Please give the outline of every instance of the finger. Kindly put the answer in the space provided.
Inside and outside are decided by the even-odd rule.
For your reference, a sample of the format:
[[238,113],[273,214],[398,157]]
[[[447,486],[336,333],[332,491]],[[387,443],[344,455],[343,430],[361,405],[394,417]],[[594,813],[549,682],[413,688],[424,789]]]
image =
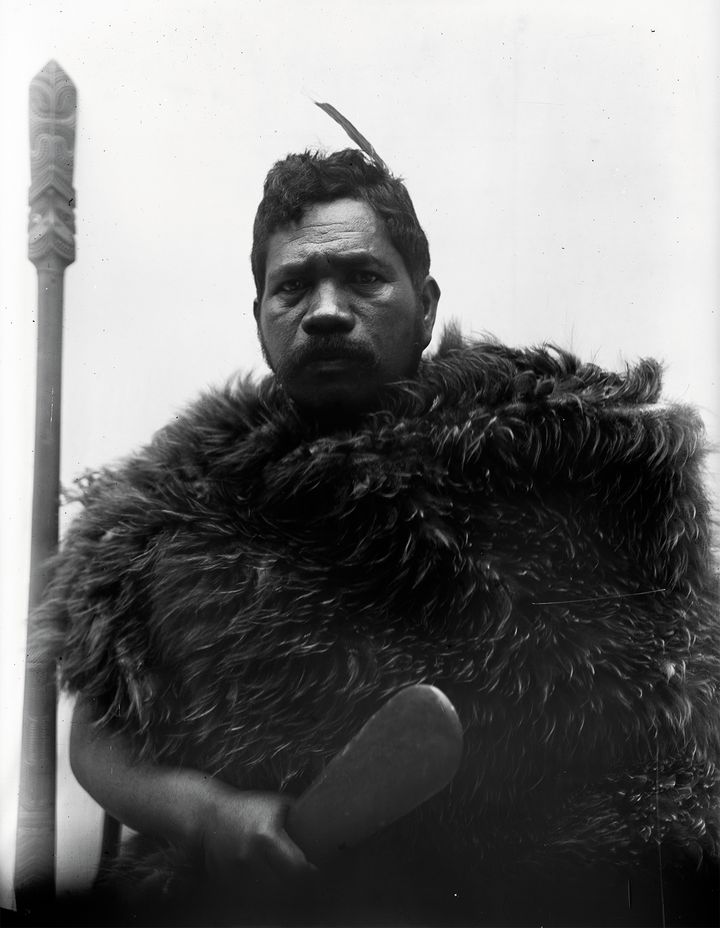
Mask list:
[[309,862],[302,851],[289,837],[284,830],[280,830],[272,838],[263,844],[263,856],[265,864],[276,876],[301,878],[317,872],[317,868]]

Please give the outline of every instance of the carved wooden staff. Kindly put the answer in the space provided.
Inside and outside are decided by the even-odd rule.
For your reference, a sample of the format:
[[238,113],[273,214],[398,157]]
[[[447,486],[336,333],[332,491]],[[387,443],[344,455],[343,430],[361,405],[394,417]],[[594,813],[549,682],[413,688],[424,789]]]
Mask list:
[[33,613],[42,596],[48,577],[47,560],[58,547],[61,374],[64,269],[75,259],[74,224],[75,193],[72,184],[77,99],[74,85],[56,61],[50,61],[33,79],[30,86],[30,130],[31,170],[29,236],[29,257],[38,271],[38,337],[36,419],[28,631],[26,658],[20,789],[15,877],[17,909],[32,909],[53,899],[55,882],[56,696],[55,662],[43,657],[34,640]]

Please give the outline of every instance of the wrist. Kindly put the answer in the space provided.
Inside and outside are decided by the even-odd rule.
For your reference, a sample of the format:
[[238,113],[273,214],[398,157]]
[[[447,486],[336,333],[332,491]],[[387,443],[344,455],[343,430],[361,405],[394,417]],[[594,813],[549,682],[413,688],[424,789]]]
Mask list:
[[197,772],[193,772],[192,782],[185,815],[182,819],[181,833],[178,839],[194,854],[203,854],[205,846],[207,833],[217,827],[219,800],[229,787],[210,775]]

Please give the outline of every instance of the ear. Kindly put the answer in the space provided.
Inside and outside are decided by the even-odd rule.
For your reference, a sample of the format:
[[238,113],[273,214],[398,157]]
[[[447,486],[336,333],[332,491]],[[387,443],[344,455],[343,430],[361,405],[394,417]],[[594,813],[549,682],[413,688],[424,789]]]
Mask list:
[[256,298],[253,302],[253,314],[256,321],[259,325],[260,307],[260,301]]
[[436,317],[436,313],[441,293],[440,287],[432,276],[428,275],[423,283],[420,296],[423,312],[423,327],[425,339],[425,343],[424,348],[428,345],[431,339]]

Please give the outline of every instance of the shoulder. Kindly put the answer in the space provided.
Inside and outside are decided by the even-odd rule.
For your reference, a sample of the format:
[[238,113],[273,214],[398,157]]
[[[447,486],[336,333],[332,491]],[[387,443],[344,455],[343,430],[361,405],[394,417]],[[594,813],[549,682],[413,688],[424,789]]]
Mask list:
[[590,403],[634,405],[656,403],[660,398],[662,386],[662,367],[654,359],[642,359],[620,372],[608,371],[593,363],[584,362],[574,353],[550,343],[526,347],[511,347],[492,339],[479,340],[463,337],[457,328],[449,325],[443,333],[436,352],[424,361],[420,373],[420,383],[441,394],[446,390],[490,406],[516,401],[527,403],[571,395]]
[[117,461],[94,472],[87,472],[76,481],[76,489],[69,492],[70,499],[81,502],[86,508],[121,500],[125,506],[133,500],[165,495],[172,490],[174,482],[191,483],[200,478],[228,455],[232,455],[253,432],[263,427],[282,403],[282,398],[277,397],[271,377],[257,384],[248,378],[235,377],[220,387],[206,390],[182,409],[165,425],[154,434],[149,442]]
[[445,331],[435,354],[424,361],[418,378],[417,397],[430,404],[428,409],[453,410],[486,423],[488,418],[513,430],[507,439],[517,446],[524,435],[558,448],[571,457],[580,451],[598,461],[604,454],[615,459],[640,456],[657,464],[683,462],[701,455],[705,448],[703,423],[697,411],[690,405],[665,402],[662,396],[662,365],[654,359],[645,357],[619,371],[610,371],[551,344],[519,348],[506,346],[496,341],[466,339],[453,327]]

